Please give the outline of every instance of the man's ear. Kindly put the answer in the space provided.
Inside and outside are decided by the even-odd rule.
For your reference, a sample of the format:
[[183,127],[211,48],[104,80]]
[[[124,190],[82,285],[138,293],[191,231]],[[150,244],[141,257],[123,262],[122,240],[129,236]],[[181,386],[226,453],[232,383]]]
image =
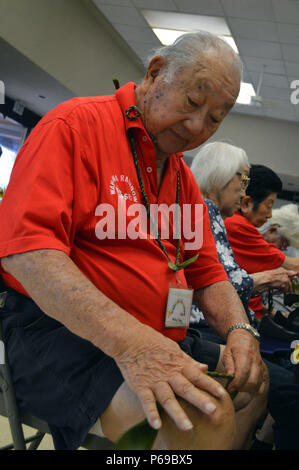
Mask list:
[[149,80],[153,82],[159,74],[166,64],[166,60],[161,56],[155,56],[150,62],[147,71],[145,78],[145,79]]
[[241,211],[244,216],[248,215],[252,210],[252,209],[254,205],[251,196],[244,196],[241,200],[241,208],[240,206]]
[[148,92],[151,88],[155,81],[158,76],[166,66],[166,60],[161,56],[155,56],[150,62],[145,76],[141,84],[135,89],[136,103],[142,112],[143,109],[145,97]]

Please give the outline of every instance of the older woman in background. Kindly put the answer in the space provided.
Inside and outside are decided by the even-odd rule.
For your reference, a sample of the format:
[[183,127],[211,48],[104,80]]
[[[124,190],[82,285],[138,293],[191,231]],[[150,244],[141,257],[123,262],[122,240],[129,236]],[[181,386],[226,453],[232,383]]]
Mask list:
[[[251,325],[255,323],[254,313],[248,309],[249,298],[272,288],[288,291],[291,285],[289,275],[294,274],[282,268],[251,274],[240,268],[236,261],[228,240],[223,220],[227,217],[231,217],[240,207],[241,197],[245,196],[245,192],[250,180],[248,176],[250,168],[248,158],[244,150],[224,142],[216,142],[205,145],[193,160],[191,168],[203,196],[209,212],[211,229],[215,239],[219,259],[226,271],[230,281],[235,288],[243,304]],[[199,323],[203,318],[199,310],[194,307],[192,313],[192,323]]]
[[[256,327],[256,319],[253,312],[247,307],[251,297],[256,294],[272,288],[288,290],[290,286],[290,277],[293,273],[282,268],[251,274],[240,268],[236,261],[228,240],[224,223],[224,219],[233,215],[240,207],[241,198],[245,196],[245,192],[250,180],[248,176],[250,168],[248,158],[244,150],[224,142],[215,142],[206,145],[201,149],[192,162],[191,169],[203,195],[209,213],[211,229],[215,240],[219,259],[226,271],[230,281],[235,288],[243,304],[250,323]],[[276,438],[275,442],[276,448],[287,448],[281,442],[289,442],[291,450],[297,448],[293,438],[293,431],[298,424],[296,419],[290,421],[286,427],[284,416],[286,412],[292,416],[297,406],[293,399],[293,395],[297,393],[298,385],[295,386],[293,373],[277,365],[265,360],[270,375],[269,406],[275,421]],[[225,343],[207,326],[203,314],[194,303],[192,310],[191,321],[191,327],[199,326],[202,337],[220,343]],[[269,416],[256,444],[256,448],[267,448],[267,442],[271,442],[273,419]],[[280,409],[275,405],[282,399],[288,409]],[[266,425],[270,422],[270,427]],[[264,439],[265,443],[261,443]]]

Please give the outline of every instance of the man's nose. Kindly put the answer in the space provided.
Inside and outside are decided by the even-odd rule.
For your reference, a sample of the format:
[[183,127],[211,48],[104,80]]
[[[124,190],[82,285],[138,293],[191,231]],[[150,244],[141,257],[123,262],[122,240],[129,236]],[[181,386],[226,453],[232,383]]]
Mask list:
[[186,120],[185,121],[185,126],[188,131],[190,135],[195,136],[199,135],[204,129],[205,125],[205,116],[203,112],[199,111],[198,112],[192,113],[192,115]]

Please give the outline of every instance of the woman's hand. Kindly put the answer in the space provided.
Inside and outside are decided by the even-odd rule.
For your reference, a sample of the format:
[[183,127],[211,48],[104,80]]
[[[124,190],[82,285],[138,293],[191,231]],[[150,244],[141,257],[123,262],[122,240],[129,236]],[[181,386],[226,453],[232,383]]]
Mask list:
[[291,283],[292,278],[296,277],[296,272],[279,267],[279,268],[258,273],[251,274],[254,281],[254,288],[253,292],[254,294],[263,292],[270,289],[276,289],[285,292],[291,291],[292,288]]

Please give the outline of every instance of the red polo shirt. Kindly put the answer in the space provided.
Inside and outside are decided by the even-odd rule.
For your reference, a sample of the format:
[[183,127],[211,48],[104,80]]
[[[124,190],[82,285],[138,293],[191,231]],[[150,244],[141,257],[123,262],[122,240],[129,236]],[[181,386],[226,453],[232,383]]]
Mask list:
[[[175,278],[168,266],[168,260],[147,228],[141,238],[132,239],[127,236],[125,230],[129,223],[133,223],[137,214],[124,212],[121,205],[144,204],[126,131],[133,128],[144,187],[150,204],[175,204],[177,171],[180,175],[180,206],[192,204],[193,215],[195,204],[204,204],[200,192],[191,172],[178,153],[169,157],[166,172],[159,191],[157,185],[155,149],[140,119],[129,121],[124,114],[128,107],[135,104],[135,84],[130,83],[118,90],[115,95],[98,97],[76,98],[60,105],[44,117],[33,131],[18,154],[7,191],[0,206],[1,231],[0,236],[0,257],[41,249],[54,249],[64,251],[88,278],[107,296],[141,321],[177,341],[184,339],[185,330],[164,328],[164,323],[169,285]],[[194,251],[185,249],[186,239],[182,233],[180,262],[199,253],[199,259],[179,274],[182,285],[191,285],[194,290],[228,278],[219,262],[211,229],[205,204],[202,221],[203,233],[203,247]],[[176,243],[170,225],[170,236],[162,240],[170,258],[175,263]],[[14,278],[2,271],[5,283],[26,294]],[[109,238],[102,239],[105,231],[109,234]],[[195,227],[193,218],[191,227]]]
[[[269,244],[253,224],[238,212],[231,217],[225,219],[225,224],[229,241],[237,261],[240,266],[250,274],[279,268],[285,259],[285,255],[273,244]],[[256,312],[257,316],[260,316],[262,312],[262,306],[261,297],[259,296],[250,299],[249,307]]]

